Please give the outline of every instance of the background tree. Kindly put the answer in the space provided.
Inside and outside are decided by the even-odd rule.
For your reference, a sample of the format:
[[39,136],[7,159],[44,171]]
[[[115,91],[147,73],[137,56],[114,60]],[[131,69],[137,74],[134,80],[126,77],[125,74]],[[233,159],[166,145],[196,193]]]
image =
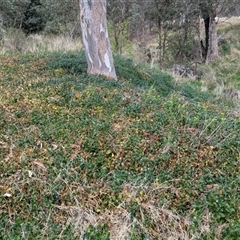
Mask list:
[[204,21],[205,33],[205,45],[202,44],[204,50],[204,54],[205,60],[207,64],[219,58],[218,44],[217,27],[217,22],[216,17],[223,16],[233,15],[237,12],[236,7],[239,3],[239,0],[234,0],[230,1],[224,0],[200,0],[202,1],[197,0],[200,8],[201,16],[202,17]]
[[112,43],[112,47],[117,53],[122,54],[124,45],[126,45],[129,39],[129,21],[130,23],[129,16],[129,11],[131,3],[131,2],[122,0],[118,1],[112,0],[108,0],[107,2],[107,6],[108,26],[108,30],[109,28],[111,35],[112,33],[112,38],[113,42]]
[[99,1],[91,0],[80,0],[80,20],[82,32],[82,37],[86,56],[88,65],[88,74],[102,75],[108,78],[117,79],[113,59],[108,33],[107,27],[106,10],[106,0],[97,0]]
[[4,33],[3,22],[3,18],[0,13],[0,46],[3,44],[4,40]]
[[30,1],[31,0],[20,0],[16,1],[12,0],[0,0],[0,13],[2,16],[3,22],[3,26],[6,28],[15,28],[19,29],[22,28],[22,23],[24,18],[24,14]]
[[[108,0],[108,27],[113,50],[121,54],[127,54],[143,62],[157,63],[152,65],[162,68],[168,68],[177,63],[185,65],[194,62],[202,62],[203,60],[208,63],[218,58],[218,49],[217,22],[214,17],[231,16],[240,12],[239,4],[240,0],[177,0],[173,1],[165,0],[150,0],[146,1],[132,0]],[[2,17],[2,38],[10,38],[14,36],[18,39],[23,29],[28,34],[42,30],[43,34],[48,35],[60,35],[69,36],[72,38],[79,37],[81,33],[79,26],[79,0],[0,0],[0,14]],[[155,55],[147,53],[150,45]],[[200,18],[203,18],[203,24]]]
[[158,52],[158,60],[160,68],[164,68],[174,63],[179,62],[185,63],[193,61],[198,61],[200,57],[199,23],[199,11],[196,11],[196,4],[191,0],[186,0],[182,1],[178,0],[174,1],[164,0],[152,0],[148,2],[148,6],[146,14],[146,19],[150,28],[150,35],[156,35],[157,37],[158,44],[157,48]]
[[[34,13],[37,13],[38,17],[41,17],[40,25],[42,24],[41,21],[44,23],[44,34],[58,34],[68,35],[72,37],[80,36],[79,19],[79,4],[78,0],[40,0],[34,4],[32,3],[35,1],[27,0],[0,0],[0,13],[3,19],[3,27],[6,29],[12,28],[17,29],[23,29],[23,21],[29,18],[29,23],[25,22],[28,24],[34,20],[31,15],[37,17]],[[32,12],[28,17],[26,12],[28,7],[28,11]]]
[[209,63],[217,59],[219,54],[218,53],[217,34],[217,24],[215,20],[215,19],[217,15],[216,8],[218,8],[214,5],[213,1],[209,1],[203,0],[205,1],[201,1],[199,5],[200,7],[202,18],[204,19],[205,35],[205,46],[203,46],[205,61],[206,59],[206,63]]
[[131,3],[129,10],[129,35],[131,39],[136,39],[137,41],[141,41],[144,37],[146,33],[145,31],[146,23],[146,14],[148,1],[144,1],[133,0]]
[[80,36],[79,17],[79,4],[78,0],[41,0],[42,6],[42,17],[43,15],[46,23],[46,25],[44,29],[44,33],[48,34],[61,35],[65,35],[69,36],[73,38]]
[[37,33],[43,30],[45,25],[45,22],[39,10],[40,7],[41,9],[41,4],[39,0],[31,0],[24,14],[24,17],[22,27],[23,30],[27,35],[33,33]]
[[148,12],[147,16],[153,21],[154,21],[154,26],[155,24],[157,30],[158,36],[159,64],[160,68],[164,67],[163,66],[164,61],[167,42],[167,36],[169,32],[169,31],[173,29],[172,26],[174,21],[177,17],[177,13],[178,9],[175,4],[177,4],[175,2],[167,0],[154,0],[151,2],[149,2],[148,8]]

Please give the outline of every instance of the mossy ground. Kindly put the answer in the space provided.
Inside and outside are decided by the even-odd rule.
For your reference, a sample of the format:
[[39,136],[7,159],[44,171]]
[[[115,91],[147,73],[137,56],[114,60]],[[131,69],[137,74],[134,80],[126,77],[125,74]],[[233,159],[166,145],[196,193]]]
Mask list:
[[199,82],[176,84],[171,77],[159,72],[135,66],[132,61],[118,57],[114,58],[119,81],[111,81],[99,76],[87,76],[86,71],[86,61],[82,52],[56,52],[35,55],[28,54],[1,55],[0,64],[0,228],[1,239],[128,239],[169,239],[238,239],[240,230],[240,138],[240,117],[231,111],[231,106],[215,99],[212,92],[201,92]]

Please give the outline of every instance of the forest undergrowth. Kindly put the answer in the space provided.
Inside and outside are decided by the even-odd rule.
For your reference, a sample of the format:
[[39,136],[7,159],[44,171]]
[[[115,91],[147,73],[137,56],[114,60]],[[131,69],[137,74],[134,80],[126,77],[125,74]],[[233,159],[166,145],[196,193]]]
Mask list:
[[99,76],[87,76],[86,71],[86,62],[83,52],[62,52],[58,51],[35,55],[31,53],[2,55],[0,62],[0,217],[0,239],[166,239],[239,239],[240,199],[240,164],[240,120],[239,115],[232,111],[233,103],[215,98],[212,91],[201,92],[201,85],[193,82],[177,83],[168,75],[142,67],[136,66],[131,60],[118,57],[114,58],[119,81],[107,80]]
[[220,47],[221,59],[209,67],[202,66],[202,80],[174,78],[158,70],[136,65],[132,60],[114,56],[118,81],[107,80],[100,76],[87,76],[84,52],[67,50],[30,52],[4,52],[0,57],[0,229],[0,239],[7,240],[32,239],[83,239],[87,240],[122,239],[190,239],[214,239],[235,240],[240,238],[240,125],[239,100],[224,93],[224,89],[239,91],[239,79],[238,60],[240,48],[236,36],[237,28],[229,27],[227,41]]

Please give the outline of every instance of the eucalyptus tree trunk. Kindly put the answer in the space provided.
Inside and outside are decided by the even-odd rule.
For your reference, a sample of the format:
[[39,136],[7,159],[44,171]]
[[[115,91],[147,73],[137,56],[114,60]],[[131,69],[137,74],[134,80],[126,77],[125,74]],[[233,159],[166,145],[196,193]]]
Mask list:
[[212,12],[209,16],[208,36],[207,41],[207,47],[206,64],[207,64],[215,60],[219,57],[218,49],[217,34],[217,24],[215,20],[216,14]]
[[98,75],[102,75],[112,79],[117,79],[116,75],[110,43],[107,27],[106,10],[106,0],[80,0],[80,21],[82,32],[82,37],[86,56],[88,65],[88,74]]

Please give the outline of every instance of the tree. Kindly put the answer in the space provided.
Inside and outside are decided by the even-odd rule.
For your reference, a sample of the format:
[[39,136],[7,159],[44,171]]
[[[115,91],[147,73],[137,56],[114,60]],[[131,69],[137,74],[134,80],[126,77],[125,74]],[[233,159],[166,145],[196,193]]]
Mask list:
[[27,35],[33,33],[37,33],[43,30],[45,23],[43,18],[39,12],[38,10],[41,6],[41,4],[39,0],[31,0],[31,1],[27,8],[25,13],[24,14],[25,18],[24,18],[22,26],[23,30]]
[[0,0],[0,15],[2,16],[3,22],[3,27],[6,28],[12,27],[13,28],[18,28],[18,29],[22,27],[22,23],[24,18],[24,14],[30,2],[29,0],[20,0],[16,1],[10,0]]
[[0,15],[0,46],[3,44],[4,40],[4,36],[3,23],[3,19],[1,15],[1,12]]
[[98,75],[102,75],[112,79],[117,79],[116,75],[110,43],[107,27],[106,10],[106,0],[80,0],[80,20],[82,32],[82,37],[86,56],[88,65],[88,74]]
[[72,37],[70,38],[75,38],[79,36],[80,36],[79,19],[79,1],[77,0],[41,0],[42,8],[41,6],[42,11],[41,12],[43,17],[46,22],[46,25],[44,29],[44,33],[46,34],[63,35]]
[[215,19],[218,16],[226,16],[230,14],[230,16],[234,15],[235,12],[236,14],[236,8],[239,4],[239,0],[230,0],[232,1],[224,0],[197,0],[199,3],[201,13],[203,20],[204,18],[205,32],[205,47],[202,41],[202,47],[203,45],[205,59],[207,64],[215,60],[219,57],[218,46],[217,27],[217,23]]
[[207,64],[217,59],[219,55],[218,52],[217,32],[217,24],[215,20],[215,19],[217,15],[217,7],[216,3],[218,3],[218,1],[206,1],[206,0],[200,2],[200,9],[204,20],[205,32],[205,39],[204,54],[205,60]]
[[158,33],[158,41],[157,52],[158,60],[160,68],[164,68],[176,62],[180,63],[184,63],[194,61],[198,61],[200,54],[200,40],[197,39],[199,30],[198,25],[199,20],[198,13],[200,13],[196,9],[197,4],[194,3],[193,0],[178,0],[174,1],[166,0],[148,0],[148,7],[146,13],[146,19],[151,26],[150,33],[151,33],[152,28],[154,33]]
[[126,45],[129,39],[129,31],[128,33],[129,27],[129,10],[131,3],[131,2],[124,0],[117,0],[119,1],[113,0],[108,0],[107,5],[107,16],[109,20],[108,23],[109,28],[110,32],[110,36],[112,33],[112,48],[114,52],[115,50],[118,54],[122,54],[124,45]]

